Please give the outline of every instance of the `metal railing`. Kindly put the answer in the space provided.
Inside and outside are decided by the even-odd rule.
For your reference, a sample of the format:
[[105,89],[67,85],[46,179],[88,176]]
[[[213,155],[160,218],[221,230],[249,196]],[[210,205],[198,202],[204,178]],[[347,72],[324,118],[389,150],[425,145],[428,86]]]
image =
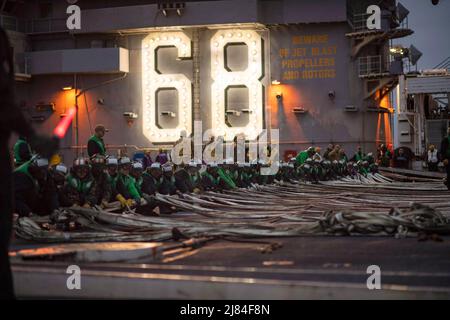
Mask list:
[[360,57],[358,61],[358,73],[359,77],[367,77],[373,75],[373,76],[378,75],[384,74],[389,72],[389,62],[385,60],[383,56],[379,55],[371,56]]
[[0,25],[6,30],[19,32],[32,34],[41,33],[46,33],[67,32],[68,30],[66,24],[66,18],[37,19],[23,20],[13,16],[4,15],[0,15]]
[[[360,13],[354,14],[350,12],[348,14],[348,22],[352,28],[354,33],[355,32],[360,32],[377,31],[375,30],[369,30],[367,27],[367,21],[371,15],[371,14],[364,13]],[[396,29],[408,29],[408,17],[406,17],[403,21],[399,22],[397,20],[398,26]],[[383,15],[382,18],[383,20]]]
[[30,34],[41,33],[46,33],[67,32],[68,30],[66,24],[66,18],[52,18],[50,19],[31,19],[26,22],[26,32]]
[[6,30],[18,32],[25,32],[26,30],[26,24],[24,20],[17,19],[15,16],[0,15],[0,26]]
[[350,14],[349,19],[349,23],[351,26],[353,30],[353,32],[357,32],[370,31],[367,27],[367,21],[370,16],[371,15],[366,13],[363,13],[359,14]]

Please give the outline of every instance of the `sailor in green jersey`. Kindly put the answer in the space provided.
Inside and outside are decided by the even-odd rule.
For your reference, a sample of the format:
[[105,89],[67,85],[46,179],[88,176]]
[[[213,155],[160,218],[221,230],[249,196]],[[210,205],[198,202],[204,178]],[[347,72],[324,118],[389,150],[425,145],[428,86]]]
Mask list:
[[297,180],[297,174],[295,169],[295,165],[292,163],[283,163],[282,166],[282,175],[281,177],[282,181],[286,182],[290,182],[292,180]]
[[352,161],[357,162],[361,160],[364,160],[366,156],[362,151],[362,150],[361,146],[358,146],[357,151],[353,157]]
[[[176,179],[175,179],[173,170],[174,170],[173,164],[167,161],[162,167],[162,173],[161,182],[158,188],[158,193],[165,195],[172,195],[177,194]],[[169,214],[176,211],[176,208],[164,203],[159,203],[159,212],[165,214]]]
[[324,174],[321,162],[319,159],[315,159],[314,161],[313,159],[313,178],[315,182],[317,182],[324,179]]
[[306,181],[310,181],[310,182],[314,180],[313,172],[313,162],[312,158],[307,158],[305,162],[301,165],[300,166],[300,172],[302,180]]
[[228,174],[232,172],[229,170],[230,162],[226,162],[217,168],[217,173],[219,177],[218,183],[218,187],[223,190],[223,189],[227,189],[227,190],[236,188],[236,185],[232,178],[232,177]]
[[20,136],[15,144],[13,149],[14,153],[14,160],[15,164],[17,167],[23,164],[31,159],[32,155],[31,147],[25,137]]
[[111,190],[111,195],[110,202],[115,201],[116,201],[117,192],[116,188],[116,184],[118,175],[118,159],[113,157],[108,157],[106,160],[106,171],[108,176],[108,180],[109,186]]
[[136,181],[136,187],[144,200],[140,204],[137,208],[136,212],[141,214],[148,215],[153,215],[158,214],[154,210],[159,204],[155,197],[156,194],[163,180],[162,175],[161,164],[158,162],[153,162],[143,173],[142,168],[140,163],[134,163],[130,173]]
[[141,196],[135,185],[135,179],[130,175],[131,167],[131,160],[127,157],[123,157],[119,159],[119,171],[116,183],[116,188],[117,192],[116,199],[121,203],[122,207],[133,207],[140,203]]
[[321,163],[322,168],[323,172],[323,180],[327,181],[332,179],[332,165],[331,161],[327,160],[323,160]]
[[249,164],[245,163],[238,163],[238,168],[236,171],[236,175],[237,173],[236,179],[235,179],[237,187],[242,188],[248,188],[250,185],[250,180],[248,174],[248,169],[247,171],[246,166],[247,164],[249,168],[250,167]]
[[389,167],[390,165],[390,161],[392,157],[392,155],[388,148],[383,144],[382,143],[379,149],[379,155],[378,155],[380,163],[378,164],[382,167]]
[[308,149],[303,151],[299,152],[296,158],[296,161],[298,165],[305,163],[308,158],[312,158],[314,156],[315,152],[315,148],[313,147],[309,147]]
[[368,172],[368,171],[365,166],[364,163],[364,162],[368,162],[366,161],[359,161],[357,162],[358,168],[359,175],[360,174],[364,176],[367,176]]
[[339,176],[342,176],[340,177],[347,175],[345,174],[346,170],[346,165],[347,161],[343,159],[342,159],[338,161],[338,170]]
[[368,163],[371,164],[375,163],[375,159],[373,155],[373,153],[369,153],[361,160],[366,161],[370,162]]
[[353,162],[347,162],[346,164],[345,175],[348,176],[354,176],[355,174],[353,167]]
[[359,165],[357,163],[353,163],[353,168],[352,175],[356,175],[359,174]]
[[188,170],[189,164],[185,165],[186,164],[177,165],[174,173],[175,181],[175,185],[178,191],[182,193],[191,193],[194,191],[194,187],[191,182],[190,176],[188,172]]
[[141,196],[142,196],[143,175],[143,164],[140,162],[137,161],[132,163],[130,172],[130,176],[134,178],[134,182],[136,189]]
[[289,164],[288,162],[289,174],[289,180],[298,180],[299,176],[298,177],[298,172],[295,166],[295,164],[290,162]]
[[98,154],[104,156],[106,156],[106,151],[105,144],[103,140],[103,138],[106,132],[107,132],[106,128],[102,125],[97,125],[95,128],[95,133],[89,138],[87,146],[88,148],[88,154],[90,158]]
[[111,195],[112,191],[111,186],[109,179],[109,176],[106,172],[106,160],[104,156],[98,154],[92,158],[91,163],[91,171],[94,181],[93,185],[90,192],[93,200],[94,198],[96,203],[90,203],[91,206],[99,205],[104,208],[106,208],[111,199]]
[[187,171],[188,170],[190,182],[193,188],[193,193],[198,193],[202,190],[201,177],[199,172],[201,165],[202,164],[198,162],[193,160],[189,162]]
[[94,183],[93,177],[92,177],[89,165],[86,159],[82,158],[78,158],[74,160],[71,172],[68,176],[66,185],[65,185],[63,193],[67,198],[71,206],[72,205],[79,206],[90,207],[95,201],[90,193],[92,187]]
[[162,183],[163,178],[162,177],[162,168],[160,163],[158,162],[154,162],[149,167],[148,166],[146,171],[143,175],[143,179],[144,179],[142,188],[144,192],[150,195],[152,195],[156,193]]
[[162,194],[169,195],[173,195],[177,193],[177,188],[175,182],[175,178],[173,172],[173,164],[169,162],[166,162],[162,167],[163,174],[162,177],[162,181],[159,187],[158,192]]
[[288,163],[290,170],[289,170],[291,174],[290,173],[289,179],[298,180],[299,178],[299,167],[297,164],[296,159],[295,157],[291,157],[288,162]]
[[367,174],[371,173],[370,166],[369,162],[367,161],[363,161],[363,166],[365,170],[367,173]]
[[215,191],[219,189],[218,184],[219,178],[217,170],[218,170],[218,165],[214,162],[207,164],[207,169],[203,172],[201,174],[201,179],[202,189],[205,191]]
[[34,159],[31,159],[18,168],[13,171],[14,186],[15,212],[19,214],[19,216],[27,216],[31,213],[42,215],[48,215],[59,206],[56,190],[54,186],[53,180],[49,178],[48,169],[48,160],[43,158],[38,158]]
[[238,177],[238,168],[236,163],[235,163],[233,158],[227,158],[224,162],[221,167],[222,167],[223,171],[227,178],[232,184],[229,188],[234,188],[238,187],[236,182]]
[[[153,210],[158,204],[154,197],[156,190],[153,178],[151,175],[143,170],[143,164],[140,162],[134,162],[131,169],[130,174],[135,180],[135,185],[141,197],[136,212],[141,214],[148,215],[152,215],[154,214]],[[159,163],[156,164],[159,165]]]
[[57,195],[58,199],[59,205],[63,207],[67,207],[70,206],[70,202],[67,199],[63,191],[66,183],[69,170],[65,164],[61,163],[57,164],[59,165],[53,166],[51,167],[49,171],[49,176],[53,181]]

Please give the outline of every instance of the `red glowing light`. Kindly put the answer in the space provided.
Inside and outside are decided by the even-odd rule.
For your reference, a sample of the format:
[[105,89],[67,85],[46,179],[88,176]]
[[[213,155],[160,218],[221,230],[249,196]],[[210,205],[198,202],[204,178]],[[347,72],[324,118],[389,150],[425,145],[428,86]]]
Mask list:
[[55,128],[53,132],[54,135],[61,139],[62,138],[64,137],[76,113],[76,109],[77,108],[73,107],[72,108],[68,110],[67,115],[62,119],[60,121],[56,127]]

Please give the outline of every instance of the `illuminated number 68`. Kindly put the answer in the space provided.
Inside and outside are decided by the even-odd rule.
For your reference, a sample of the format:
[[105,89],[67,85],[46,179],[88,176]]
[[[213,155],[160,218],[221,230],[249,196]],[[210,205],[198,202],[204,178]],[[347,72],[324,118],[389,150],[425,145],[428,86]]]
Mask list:
[[[143,133],[151,142],[175,142],[180,136],[182,130],[186,131],[187,135],[190,135],[192,130],[192,83],[184,74],[161,74],[156,68],[156,60],[157,48],[162,47],[176,47],[178,50],[178,58],[185,58],[191,57],[191,41],[183,32],[159,32],[157,33],[150,33],[142,42],[142,68],[143,124]],[[157,125],[158,116],[157,111],[158,109],[156,96],[157,92],[162,89],[176,89],[178,93],[178,125],[174,128],[162,128]]]
[[[263,53],[261,36],[256,31],[246,30],[232,29],[230,30],[218,30],[211,40],[211,74],[213,81],[211,94],[212,110],[212,131],[215,136],[223,136],[228,141],[232,140],[234,135],[241,133],[245,134],[247,139],[254,140],[263,129],[263,86],[260,80],[263,75]],[[228,127],[225,120],[225,102],[226,89],[233,86],[244,86],[248,88],[249,96],[249,120],[246,126],[240,127]],[[226,45],[231,43],[245,43],[248,49],[248,66],[246,70],[233,72],[229,71],[225,68],[225,49]]]

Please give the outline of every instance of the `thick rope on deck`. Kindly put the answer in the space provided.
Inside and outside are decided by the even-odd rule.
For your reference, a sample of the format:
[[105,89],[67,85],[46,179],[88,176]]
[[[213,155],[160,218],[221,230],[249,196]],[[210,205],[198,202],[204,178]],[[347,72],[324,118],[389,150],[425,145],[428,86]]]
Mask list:
[[155,195],[156,201],[176,208],[184,213],[161,216],[146,216],[129,211],[122,213],[115,213],[104,210],[73,207],[59,210],[50,217],[19,218],[16,224],[16,233],[21,238],[42,242],[89,242],[112,241],[164,241],[172,238],[172,231],[175,227],[189,237],[228,237],[251,238],[284,237],[323,235],[352,236],[361,235],[407,237],[421,233],[450,234],[450,194],[440,191],[442,184],[438,182],[399,183],[376,173],[375,175],[347,177],[337,181],[329,181],[318,184],[310,184],[302,182],[257,186],[250,189],[238,189],[221,193],[207,192],[201,194]]

